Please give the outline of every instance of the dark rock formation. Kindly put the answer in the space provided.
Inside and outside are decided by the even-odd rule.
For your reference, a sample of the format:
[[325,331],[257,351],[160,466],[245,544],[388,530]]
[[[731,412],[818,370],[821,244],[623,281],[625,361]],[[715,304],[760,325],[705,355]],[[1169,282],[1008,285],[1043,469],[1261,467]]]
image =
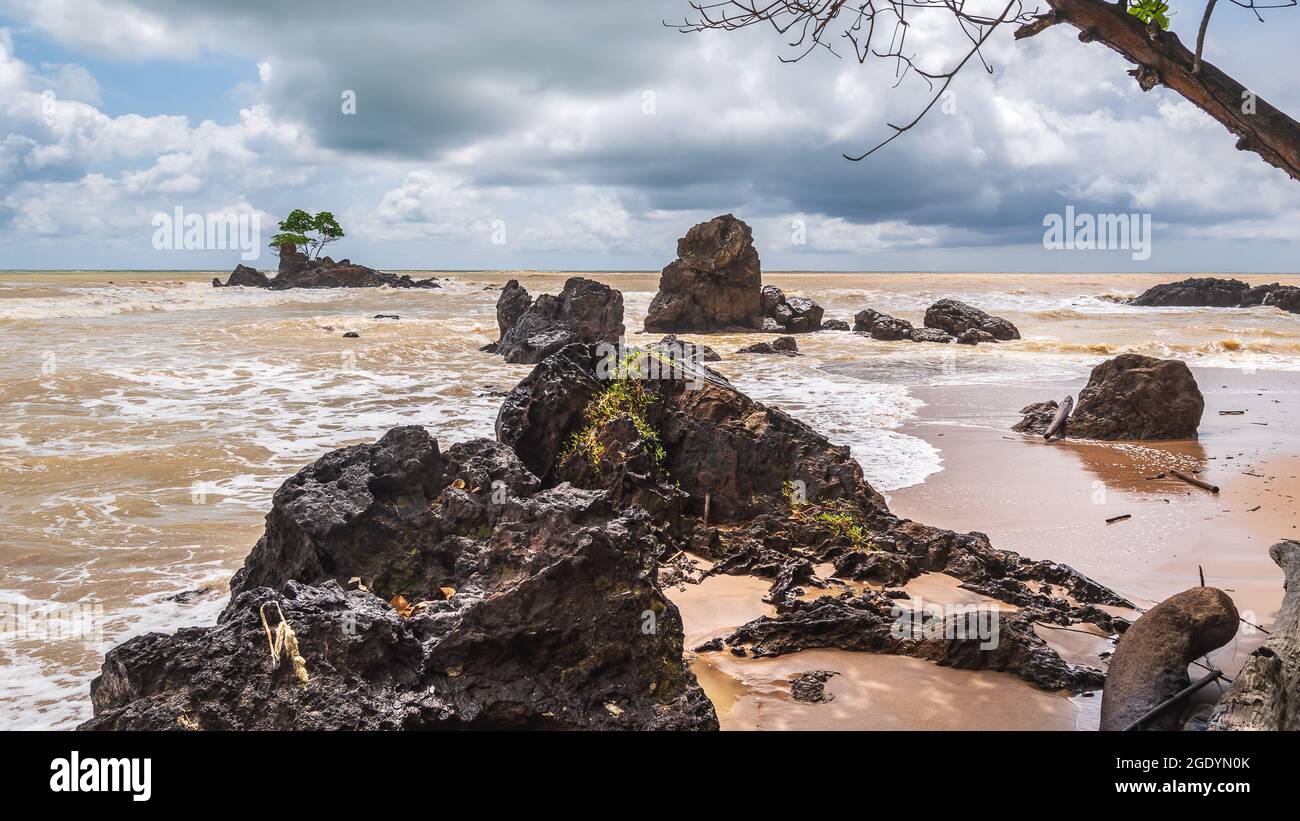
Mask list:
[[911,341],[915,342],[942,343],[940,344],[952,343],[955,338],[946,332],[939,329],[929,328],[921,328],[912,330],[910,337]]
[[1069,420],[1068,435],[1080,438],[1116,440],[1158,440],[1195,438],[1204,407],[1204,399],[1189,368],[1179,360],[1162,360],[1135,354],[1125,354],[1102,363],[1093,369],[1087,386],[1079,393],[1077,405]]
[[856,331],[869,333],[877,320],[888,318],[893,318],[872,309],[865,309],[855,314],[854,323],[852,330]]
[[1012,426],[1012,430],[1017,432],[1044,435],[1053,421],[1060,407],[1059,403],[1053,400],[1029,405],[1021,409],[1022,419]]
[[[580,486],[618,487],[623,498],[629,498],[628,485],[662,474],[686,497],[668,504],[666,492],[650,502],[660,507],[654,519],[693,553],[715,562],[709,573],[748,574],[772,579],[769,599],[779,614],[742,627],[720,644],[706,641],[701,650],[728,648],[740,656],[769,655],[818,646],[914,655],[968,668],[1005,670],[1050,689],[1099,687],[1100,672],[1069,666],[1032,631],[1034,620],[1063,626],[1084,621],[1116,633],[1126,626],[1095,605],[1125,605],[1121,597],[1063,565],[1033,561],[993,548],[981,533],[960,534],[897,519],[866,481],[852,455],[783,413],[750,400],[730,386],[707,382],[693,389],[685,381],[653,380],[641,384],[653,396],[637,426],[617,418],[597,430],[597,440],[618,444],[604,449],[599,471],[572,468],[582,457],[566,446],[589,421],[577,396],[597,397],[605,388],[595,376],[595,354],[586,346],[571,346],[547,359],[507,397],[497,421],[498,438],[517,449],[545,486],[566,480]],[[966,588],[1020,607],[997,649],[975,639],[954,641],[942,637],[896,638],[895,627],[910,612],[885,595],[822,597],[815,605],[797,598],[798,585],[810,584],[813,564],[832,564],[837,578],[899,585],[924,572],[945,572],[959,579]],[[641,455],[647,449],[640,429],[651,430],[663,453],[659,465],[620,473],[608,459],[612,449]],[[708,499],[708,524],[702,520]]]
[[1235,279],[1209,278],[1191,278],[1182,281],[1154,286],[1128,303],[1139,306],[1192,307],[1236,307],[1275,306],[1282,310],[1300,314],[1300,288],[1276,283],[1252,287],[1246,283]]
[[782,333],[800,333],[820,330],[822,326],[823,309],[811,299],[804,297],[787,297],[778,287],[768,285],[762,288],[762,313],[764,321],[761,327],[763,331]]
[[1300,287],[1292,286],[1286,286],[1275,283],[1270,285],[1256,286],[1245,293],[1239,307],[1274,306],[1282,310],[1293,313],[1300,313]]
[[[1065,429],[1065,437],[1110,440],[1162,440],[1195,438],[1204,407],[1204,399],[1187,364],[1177,360],[1162,360],[1135,354],[1124,354],[1102,363],[1093,369],[1087,386],[1079,393],[1078,401]],[[1020,411],[1024,416],[1012,429],[1023,433],[1045,434],[1060,406],[1056,401],[1030,404]]]
[[483,349],[504,356],[507,362],[519,364],[534,364],[569,344],[582,343],[618,342],[624,333],[622,293],[604,284],[580,276],[568,279],[558,295],[543,294],[530,302],[527,291],[512,279],[501,293],[497,307],[498,326],[502,328],[501,338]]
[[892,317],[884,316],[877,319],[872,325],[870,332],[871,338],[884,341],[910,340],[914,329],[910,322]]
[[722,357],[713,349],[707,345],[679,340],[676,335],[670,334],[648,347],[653,350],[670,351],[676,355],[680,355],[689,360],[697,358],[701,361],[720,361]]
[[1239,307],[1250,287],[1247,283],[1234,279],[1208,278],[1191,278],[1182,281],[1154,286],[1129,303],[1141,306],[1218,307]]
[[270,279],[256,269],[240,264],[232,272],[224,286],[218,279],[213,278],[213,287],[226,287],[235,286],[258,287],[262,288],[269,287]]
[[[92,689],[94,715],[84,729],[170,729],[186,723],[205,729],[301,729],[552,728],[717,729],[713,709],[683,662],[681,617],[656,586],[654,558],[662,548],[646,513],[638,508],[618,511],[605,493],[562,485],[544,490],[508,446],[477,439],[443,452],[422,427],[393,428],[377,443],[333,451],[289,480],[276,494],[265,533],[232,582],[232,599],[214,627],[140,636],[110,651]],[[271,661],[258,610],[265,601],[278,602],[297,637],[310,679],[305,684]],[[399,610],[385,600],[400,594],[409,605]],[[355,578],[365,589],[341,588]]]
[[770,341],[766,341],[750,345],[736,350],[736,354],[776,354],[790,356],[799,355],[796,340],[790,336],[782,336]]
[[[1130,603],[1069,567],[995,549],[984,535],[940,530],[892,516],[850,452],[779,410],[753,401],[723,381],[664,378],[612,382],[601,371],[600,345],[572,344],[544,359],[504,400],[496,425],[498,442],[475,440],[443,450],[421,427],[394,428],[378,442],[333,451],[292,477],[275,495],[264,533],[231,583],[232,599],[214,627],[140,636],[111,651],[91,691],[95,710],[89,729],[492,728],[717,728],[712,708],[683,662],[681,617],[659,590],[660,567],[693,584],[699,574],[677,573],[681,550],[712,561],[711,573],[747,573],[769,578],[776,615],[740,627],[722,645],[738,656],[769,655],[817,646],[908,654],[966,668],[1003,670],[1051,689],[1096,687],[1100,673],[1068,665],[1032,632],[1034,621],[1065,626],[1083,621],[1116,633],[1127,625],[1096,606]],[[924,572],[945,572],[973,591],[1016,605],[995,643],[933,631],[933,621],[880,592],[798,599],[799,584],[824,585],[811,570],[828,563],[838,578],[899,585]],[[267,601],[276,601],[296,634],[310,679],[301,683],[288,664],[272,664],[257,611]],[[920,633],[900,633],[900,622],[910,622]]]
[[866,309],[856,314],[853,330],[871,336],[874,340],[893,341],[909,340],[915,342],[949,343],[953,341],[953,337],[945,331],[931,328],[915,328],[911,322],[884,314],[873,309]]
[[526,289],[521,286],[517,280],[511,278],[502,290],[496,306],[496,315],[500,339],[528,309],[532,304],[532,298]]
[[977,345],[983,343],[989,343],[998,341],[991,333],[978,328],[970,328],[957,335],[955,341],[957,344],[970,345]]
[[[228,279],[226,286],[241,285],[281,290],[296,288],[366,288],[387,286],[394,288],[441,288],[434,278],[416,280],[408,275],[396,275],[375,270],[346,259],[336,262],[327,256],[311,261],[290,242],[281,247],[278,274],[272,279],[246,266],[239,265]],[[213,287],[223,287],[218,279],[213,279]]]
[[[1123,636],[1111,660],[1103,694],[1100,729],[1104,731],[1122,730],[1151,710],[1189,685],[1188,667],[1191,662],[1224,645],[1236,635],[1239,623],[1238,613],[1230,596],[1218,588],[1198,587],[1180,593],[1157,605],[1136,620]],[[1172,730],[1181,727],[1182,705],[1177,705],[1144,722],[1141,730]]]
[[1012,323],[1004,319],[990,315],[979,309],[956,300],[944,299],[935,303],[926,311],[924,323],[925,327],[939,329],[959,338],[967,330],[976,329],[992,335],[994,339],[1003,341],[1020,339],[1020,333]]
[[824,320],[821,326],[822,330],[843,331],[848,331],[851,329],[849,323],[843,320],[835,319],[828,320]]
[[791,694],[795,701],[803,703],[828,703],[833,700],[833,696],[825,692],[826,684],[830,678],[840,674],[835,671],[821,670],[805,671],[791,679]]
[[761,270],[758,254],[753,245],[751,227],[732,215],[727,214],[694,226],[678,242],[678,259],[663,269],[657,293],[651,303],[644,325],[646,331],[669,332],[706,332],[762,328]]

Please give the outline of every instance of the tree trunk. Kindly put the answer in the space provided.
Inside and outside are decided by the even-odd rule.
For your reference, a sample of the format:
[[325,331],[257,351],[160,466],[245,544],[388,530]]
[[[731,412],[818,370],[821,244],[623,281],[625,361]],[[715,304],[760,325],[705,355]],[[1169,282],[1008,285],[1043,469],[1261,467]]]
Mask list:
[[1264,161],[1281,169],[1294,179],[1300,180],[1300,123],[1253,94],[1241,84],[1210,63],[1198,60],[1173,32],[1160,30],[1155,24],[1145,24],[1126,12],[1126,0],[1113,4],[1095,0],[1047,0],[1053,11],[1019,28],[1015,34],[1017,40],[1032,36],[1057,23],[1066,22],[1080,30],[1079,39],[1084,42],[1100,41],[1138,66],[1129,72],[1136,78],[1143,90],[1149,90],[1159,83],[1167,86],[1218,121],[1239,137],[1236,148],[1258,154]]
[[1269,554],[1285,573],[1283,602],[1268,641],[1253,652],[1211,715],[1208,730],[1300,730],[1300,542],[1285,541],[1271,546]]

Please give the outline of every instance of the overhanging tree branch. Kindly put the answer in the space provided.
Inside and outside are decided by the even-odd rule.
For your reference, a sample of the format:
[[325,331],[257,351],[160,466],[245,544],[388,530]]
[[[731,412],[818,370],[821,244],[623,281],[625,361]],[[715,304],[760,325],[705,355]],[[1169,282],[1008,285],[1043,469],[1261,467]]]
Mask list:
[[1281,169],[1294,179],[1300,180],[1300,123],[1274,107],[1209,62],[1201,61],[1198,69],[1195,55],[1183,45],[1177,35],[1152,24],[1144,24],[1127,13],[1124,6],[1093,0],[1047,0],[1053,22],[1044,24],[1041,17],[1016,31],[1017,40],[1031,36],[1056,23],[1067,23],[1080,30],[1079,39],[1085,42],[1100,42],[1138,66],[1129,72],[1144,90],[1165,85],[1208,114],[1238,136],[1237,149],[1256,153],[1266,162]]

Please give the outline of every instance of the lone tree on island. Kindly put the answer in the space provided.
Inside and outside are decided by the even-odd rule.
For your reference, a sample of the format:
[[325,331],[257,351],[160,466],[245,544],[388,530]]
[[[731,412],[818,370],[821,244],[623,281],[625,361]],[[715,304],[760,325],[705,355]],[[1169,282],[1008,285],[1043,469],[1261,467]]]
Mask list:
[[[993,71],[980,49],[999,26],[1015,25],[1014,39],[1020,40],[1062,23],[1077,28],[1082,43],[1100,42],[1136,65],[1128,72],[1144,91],[1163,84],[1212,117],[1238,137],[1236,148],[1255,153],[1264,161],[1300,181],[1300,123],[1256,96],[1247,87],[1201,58],[1205,37],[1217,0],[1206,0],[1193,52],[1183,45],[1175,33],[1167,30],[1169,5],[1165,0],[1046,0],[1046,12],[1028,8],[1028,0],[979,3],[954,0],[692,0],[695,17],[673,26],[686,33],[713,29],[731,31],[755,25],[768,25],[785,37],[794,54],[779,58],[784,62],[797,62],[819,47],[838,57],[837,45],[851,50],[861,64],[871,57],[893,61],[898,67],[898,83],[912,73],[929,85],[928,101],[906,125],[887,124],[894,133],[859,156],[843,155],[851,161],[862,160],[914,127],[937,104],[957,74],[976,56],[987,73]],[[948,66],[925,65],[907,45],[908,27],[923,14],[947,16],[953,24],[951,36],[960,46],[956,57]],[[1262,20],[1260,10],[1297,6],[1297,0],[1229,0]]]
[[323,211],[313,215],[301,209],[295,209],[283,220],[278,223],[279,232],[271,237],[269,246],[278,250],[284,243],[292,243],[295,247],[307,249],[309,259],[316,259],[326,245],[344,237],[344,232],[331,212]]

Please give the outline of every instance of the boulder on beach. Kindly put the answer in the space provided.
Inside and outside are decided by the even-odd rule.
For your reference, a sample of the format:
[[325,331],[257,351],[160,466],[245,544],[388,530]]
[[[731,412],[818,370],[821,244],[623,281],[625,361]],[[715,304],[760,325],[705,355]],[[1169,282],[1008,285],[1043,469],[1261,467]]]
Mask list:
[[1078,402],[1068,422],[1069,436],[1111,440],[1159,440],[1195,438],[1205,405],[1204,399],[1188,366],[1180,360],[1163,360],[1135,354],[1124,354],[1102,363],[1093,369],[1087,386],[1079,393]]
[[[1231,641],[1237,633],[1240,617],[1231,597],[1224,591],[1211,587],[1196,587],[1170,597],[1140,616],[1123,635],[1110,662],[1103,693],[1100,729],[1105,732],[1123,730],[1190,684],[1188,664]],[[1148,719],[1140,727],[1144,730],[1176,730],[1182,726],[1182,705],[1176,705]]]
[[847,331],[851,330],[851,326],[847,321],[838,319],[831,319],[822,321],[822,330],[839,331]]
[[[92,688],[93,716],[82,729],[491,729],[717,729],[714,709],[683,661],[681,616],[656,585],[655,557],[661,546],[653,521],[640,508],[614,509],[605,493],[566,486],[544,489],[508,446],[479,438],[443,451],[422,427],[389,430],[378,442],[332,451],[285,483],[275,495],[265,533],[231,583],[232,598],[214,626],[138,636],[110,651]],[[269,656],[262,615],[275,627],[281,612],[295,635],[305,681],[287,659],[278,665]]]
[[[1136,354],[1124,354],[1097,365],[1092,371],[1087,385],[1079,394],[1078,401],[1065,427],[1066,437],[1106,440],[1167,440],[1195,438],[1204,408],[1204,399],[1189,368],[1180,360],[1163,360]],[[1019,432],[1045,434],[1059,406],[1055,401],[1027,405],[1021,412],[1025,417],[1011,428]]]
[[503,355],[507,362],[518,364],[535,364],[550,354],[572,343],[617,343],[624,333],[622,293],[609,286],[584,277],[571,277],[558,295],[543,294],[530,301],[529,294],[512,279],[502,291],[497,302],[497,318],[501,333],[500,339],[482,349]]
[[957,300],[943,299],[933,304],[927,309],[924,320],[924,327],[939,329],[957,337],[969,330],[975,329],[991,335],[996,340],[1004,341],[1020,339],[1020,332],[1010,321],[989,314],[979,309]]
[[728,213],[694,226],[678,242],[676,260],[663,269],[658,290],[650,305],[644,326],[646,331],[667,332],[709,332],[762,328],[762,305],[760,260],[752,240],[752,231],[746,223]]

